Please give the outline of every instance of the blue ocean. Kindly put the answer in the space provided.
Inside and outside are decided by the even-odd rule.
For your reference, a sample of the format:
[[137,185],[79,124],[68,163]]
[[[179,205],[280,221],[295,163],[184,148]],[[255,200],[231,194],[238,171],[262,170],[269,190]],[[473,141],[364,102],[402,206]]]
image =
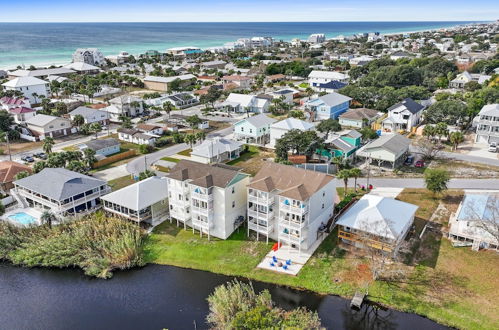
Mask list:
[[220,46],[227,42],[234,41],[239,38],[257,36],[271,36],[278,40],[290,40],[294,38],[304,38],[313,33],[325,33],[328,38],[340,35],[348,35],[365,32],[376,32],[387,33],[416,31],[449,27],[470,22],[286,22],[278,23],[0,23],[0,68],[11,68],[18,65],[63,64],[70,62],[72,53],[79,47],[97,47],[106,55],[116,54],[121,51],[127,51],[132,54],[138,54],[150,49],[162,51],[172,47],[185,46],[207,47]]

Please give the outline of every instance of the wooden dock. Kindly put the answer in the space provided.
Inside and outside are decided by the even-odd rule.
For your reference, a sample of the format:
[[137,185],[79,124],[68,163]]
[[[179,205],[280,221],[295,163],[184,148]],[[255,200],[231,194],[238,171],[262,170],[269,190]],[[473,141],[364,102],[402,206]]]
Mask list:
[[356,292],[350,303],[350,307],[353,308],[361,309],[365,296],[365,294],[358,292]]

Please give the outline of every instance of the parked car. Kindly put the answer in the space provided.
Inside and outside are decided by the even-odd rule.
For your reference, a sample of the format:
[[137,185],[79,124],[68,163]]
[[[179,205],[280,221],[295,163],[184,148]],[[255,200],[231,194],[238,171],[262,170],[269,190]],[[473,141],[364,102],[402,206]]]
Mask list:
[[488,148],[488,151],[491,152],[496,152],[498,151],[498,147],[496,143],[494,142],[490,144]]
[[43,160],[47,159],[47,155],[45,153],[41,152],[42,153],[37,153],[33,155],[35,158],[39,158]]
[[32,156],[28,155],[24,156],[22,156],[21,159],[22,161],[30,163],[34,162],[34,158]]
[[425,166],[425,164],[423,160],[420,160],[416,161],[414,166],[420,168],[426,167]]
[[405,165],[410,165],[412,164],[414,160],[414,156],[410,155],[409,155],[405,161]]

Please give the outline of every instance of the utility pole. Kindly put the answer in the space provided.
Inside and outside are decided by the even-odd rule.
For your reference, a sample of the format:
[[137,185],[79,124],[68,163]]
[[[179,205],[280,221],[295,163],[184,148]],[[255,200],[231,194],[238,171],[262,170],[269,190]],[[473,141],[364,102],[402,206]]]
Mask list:
[[366,157],[367,161],[367,179],[366,190],[369,191],[369,187],[370,173],[371,154],[369,152],[367,159]]
[[5,134],[6,135],[6,139],[8,150],[9,156],[9,160],[12,161],[12,157],[11,153],[10,144],[9,135],[7,131]]

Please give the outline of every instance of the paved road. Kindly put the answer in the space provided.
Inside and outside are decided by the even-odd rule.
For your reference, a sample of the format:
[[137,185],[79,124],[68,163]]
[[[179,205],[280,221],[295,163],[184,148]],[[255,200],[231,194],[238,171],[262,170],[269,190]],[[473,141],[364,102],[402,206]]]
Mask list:
[[[63,141],[57,143],[53,146],[52,151],[61,151],[63,148],[84,143],[91,140],[95,138],[95,133],[90,135],[77,138],[73,136],[66,137]],[[16,161],[21,162],[21,157],[28,155],[32,155],[35,153],[39,153],[43,152],[42,147],[21,152],[12,154],[12,160]],[[111,125],[109,132],[111,134],[116,133],[118,125]],[[108,135],[108,130],[103,130],[102,132],[98,133],[98,137],[104,137]],[[0,160],[9,160],[9,155],[1,155]]]
[[[499,179],[463,179],[458,178],[449,180],[448,188],[453,189],[474,189],[495,190],[499,190]],[[412,188],[425,188],[424,179],[420,178],[370,178],[369,182],[375,187]],[[366,185],[367,178],[361,178],[356,181],[361,185]],[[343,180],[336,179],[336,183],[337,187],[343,187],[344,184]],[[349,187],[354,187],[354,180],[349,180]]]
[[[499,159],[497,159],[475,156],[466,154],[441,151],[438,157],[442,157],[450,159],[454,159],[469,162],[482,164],[494,166],[499,166]],[[410,152],[415,153],[419,153],[418,147],[410,146]]]
[[[164,157],[171,156],[189,148],[188,144],[183,143],[177,144],[147,155],[136,158],[131,161],[127,164],[127,170],[129,173],[137,175],[138,173],[143,172],[145,168],[150,166],[157,161]],[[218,136],[223,137],[231,134],[233,130],[231,126],[211,133],[206,136],[209,137],[216,137]]]

